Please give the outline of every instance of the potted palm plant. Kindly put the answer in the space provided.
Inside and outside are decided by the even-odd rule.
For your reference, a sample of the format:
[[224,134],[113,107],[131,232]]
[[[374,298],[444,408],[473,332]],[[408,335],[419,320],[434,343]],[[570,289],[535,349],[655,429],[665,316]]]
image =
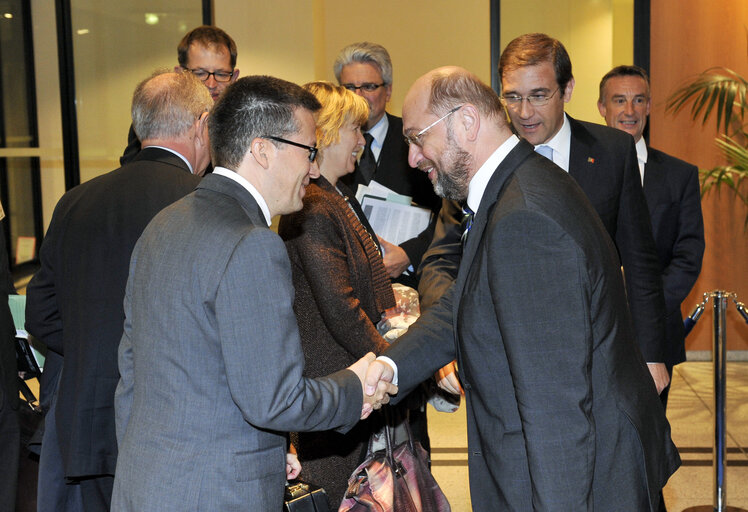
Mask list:
[[700,169],[700,175],[702,196],[713,187],[719,189],[723,184],[734,192],[746,207],[746,215],[743,228],[748,228],[748,192],[744,192],[742,186],[748,175],[748,134],[745,116],[748,109],[748,81],[737,73],[727,68],[717,67],[708,69],[675,91],[668,99],[665,111],[676,114],[690,105],[690,115],[693,120],[701,119],[701,124],[706,125],[712,115],[716,115],[716,125],[721,134],[714,140],[728,163],[709,169]]

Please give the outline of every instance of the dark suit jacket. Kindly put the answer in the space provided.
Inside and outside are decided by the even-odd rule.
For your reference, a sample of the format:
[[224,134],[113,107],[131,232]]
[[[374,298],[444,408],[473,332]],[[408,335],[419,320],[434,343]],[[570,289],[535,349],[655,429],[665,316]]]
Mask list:
[[[412,197],[414,203],[432,210],[434,217],[428,228],[418,236],[404,242],[400,246],[406,253],[415,270],[417,270],[423,256],[433,237],[433,230],[441,204],[441,199],[434,193],[433,186],[425,173],[412,168],[408,164],[408,146],[403,137],[402,118],[386,113],[390,124],[377,163],[377,168],[372,179],[398,193]],[[354,172],[341,178],[341,181],[355,193],[359,184],[368,185],[369,181],[365,181],[357,166]],[[413,286],[417,285],[415,281],[403,283]]]
[[325,430],[343,426],[346,430],[356,424],[361,413],[362,391],[359,379],[348,369],[322,379],[303,378],[304,362],[292,304],[294,296],[289,259],[283,241],[267,227],[257,202],[243,186],[224,176],[212,174],[203,179],[196,191],[158,214],[147,227],[134,250],[125,299],[126,320],[118,357],[121,374],[115,401],[120,452],[112,500],[112,511],[272,511],[282,509],[287,431]]
[[674,365],[685,361],[685,336],[680,305],[690,292],[700,272],[705,245],[698,175],[698,170],[695,166],[649,147],[644,177],[644,192],[649,209],[658,256],[663,270],[663,282],[666,310],[666,333],[665,362],[669,369]]
[[670,438],[669,426],[645,363],[637,349],[615,248],[593,208],[570,176],[536,153],[530,144],[521,140],[496,170],[487,187],[466,244],[457,279],[439,303],[427,311],[386,353],[399,367],[401,394],[456,356],[466,394],[471,497],[474,510],[656,510],[660,490],[680,462]]
[[70,190],[58,202],[40,252],[41,267],[27,286],[26,329],[65,359],[57,397],[56,421],[66,477],[78,477],[87,475],[114,474],[117,452],[113,406],[115,388],[119,378],[116,356],[124,322],[123,301],[131,251],[146,225],[157,212],[193,190],[201,179],[189,173],[187,166],[179,157],[163,149],[147,148],[139,153],[131,163]]
[[[572,133],[570,150],[569,173],[577,181],[598,214],[606,230],[615,243],[625,272],[628,301],[640,349],[647,362],[661,362],[665,361],[664,306],[660,266],[655,247],[646,203],[642,189],[633,138],[624,132],[603,126],[569,119]],[[422,263],[419,290],[426,306],[438,300],[447,282],[442,275],[446,272],[456,276],[456,260],[461,248],[459,241],[459,221],[453,217],[462,213],[454,206],[450,211],[454,212],[451,220],[441,220],[447,225],[436,228],[445,234],[440,238],[435,237]]]

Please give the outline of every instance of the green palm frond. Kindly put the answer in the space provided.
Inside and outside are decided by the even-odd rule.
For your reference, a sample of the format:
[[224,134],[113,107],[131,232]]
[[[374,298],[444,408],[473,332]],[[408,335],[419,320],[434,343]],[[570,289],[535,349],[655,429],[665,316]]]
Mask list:
[[[724,134],[715,141],[730,165],[725,166],[719,166],[712,169],[699,169],[702,197],[713,187],[719,191],[722,184],[727,186],[742,202],[748,208],[748,194],[742,192],[743,182],[748,179],[748,149]],[[744,222],[744,229],[748,229],[748,209]]]
[[691,104],[690,114],[692,119],[696,120],[701,116],[701,123],[705,126],[712,111],[716,109],[717,128],[728,134],[731,124],[735,119],[742,127],[744,120],[744,114],[748,106],[748,81],[730,69],[719,67],[708,69],[696,77],[693,81],[682,86],[671,95],[666,104],[666,111],[675,114]]

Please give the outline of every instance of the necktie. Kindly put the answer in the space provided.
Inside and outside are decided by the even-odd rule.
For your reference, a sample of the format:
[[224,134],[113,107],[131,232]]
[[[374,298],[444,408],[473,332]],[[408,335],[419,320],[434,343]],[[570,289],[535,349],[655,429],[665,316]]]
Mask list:
[[552,161],[553,161],[553,150],[550,146],[546,145],[540,145],[536,147],[535,146],[535,151],[541,155]]
[[376,159],[375,159],[371,148],[373,137],[370,133],[365,133],[364,136],[366,143],[361,157],[358,164],[358,168],[365,184],[369,183],[373,177],[376,167]]
[[472,227],[473,222],[474,218],[474,212],[466,205],[462,207],[463,213],[463,218],[460,225],[462,229],[461,243],[463,247],[465,246],[469,232]]

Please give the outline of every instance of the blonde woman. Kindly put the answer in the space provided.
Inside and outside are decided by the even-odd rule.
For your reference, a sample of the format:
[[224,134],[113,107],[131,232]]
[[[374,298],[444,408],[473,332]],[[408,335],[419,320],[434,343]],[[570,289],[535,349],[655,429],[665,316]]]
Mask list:
[[[313,82],[303,86],[315,95],[323,107],[316,115],[317,127],[318,164],[321,176],[307,187],[302,211],[280,218],[279,233],[285,241],[291,262],[296,293],[294,308],[298,320],[305,360],[305,377],[321,376],[346,367],[368,352],[380,353],[388,345],[377,331],[376,324],[380,321],[385,310],[396,305],[391,284],[385,269],[376,239],[352,193],[338,179],[354,170],[357,157],[365,144],[361,129],[368,117],[368,106],[364,99],[342,87],[326,82]],[[364,421],[346,435],[332,432],[292,434],[292,438],[302,465],[301,479],[323,486],[333,507],[338,508],[347,487],[347,479],[363,458],[372,422]]]

